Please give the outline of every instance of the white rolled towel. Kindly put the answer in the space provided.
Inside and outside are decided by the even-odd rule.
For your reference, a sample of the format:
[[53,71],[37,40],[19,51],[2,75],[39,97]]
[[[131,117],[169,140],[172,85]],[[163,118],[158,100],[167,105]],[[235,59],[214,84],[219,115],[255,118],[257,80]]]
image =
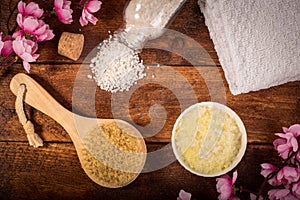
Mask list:
[[200,9],[204,15],[206,24],[208,28],[229,86],[230,90],[234,95],[262,89],[292,81],[300,80],[300,0],[199,0]]

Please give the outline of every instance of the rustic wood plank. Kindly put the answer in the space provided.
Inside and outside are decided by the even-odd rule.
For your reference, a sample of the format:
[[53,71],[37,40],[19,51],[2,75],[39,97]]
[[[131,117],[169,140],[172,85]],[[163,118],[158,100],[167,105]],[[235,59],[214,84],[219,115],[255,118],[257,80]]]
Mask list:
[[[199,66],[193,68],[190,63],[174,53],[155,49],[145,49],[141,55],[144,63],[152,64],[147,71],[148,76],[144,79],[128,93],[129,98],[128,102],[118,101],[114,104],[114,99],[125,99],[101,90],[97,88],[95,94],[95,115],[102,118],[111,118],[132,119],[135,124],[146,137],[148,151],[153,151],[162,148],[170,139],[173,124],[183,109],[196,102],[207,101],[223,101],[225,90],[226,104],[238,113],[245,124],[248,134],[248,147],[244,158],[237,168],[239,175],[237,184],[241,184],[246,188],[257,191],[259,183],[263,180],[260,174],[260,163],[265,162],[279,163],[276,152],[272,147],[271,143],[275,137],[273,133],[281,131],[281,126],[287,126],[300,122],[300,82],[294,82],[256,92],[234,96],[230,94],[224,76],[202,15],[197,5],[197,0],[188,0],[169,27],[190,37],[200,44],[208,53],[212,59],[203,54],[196,54],[193,41],[185,41],[168,34],[164,38],[153,41],[154,46],[169,46],[174,50],[182,50],[193,57]],[[84,173],[80,166],[74,147],[67,133],[54,121],[35,109],[26,106],[27,114],[35,125],[36,131],[45,140],[45,146],[37,149],[29,147],[25,134],[18,120],[14,110],[14,96],[9,89],[9,82],[16,73],[25,72],[20,63],[16,64],[5,71],[0,71],[0,199],[141,199],[175,199],[180,189],[190,192],[198,199],[216,199],[215,179],[198,177],[185,170],[176,162],[160,170],[150,173],[140,175],[137,180],[125,188],[113,190],[101,187],[92,182]],[[108,37],[108,31],[117,30],[123,23],[123,8],[127,0],[103,2],[103,6],[100,12],[95,15],[100,19],[96,26],[91,25],[81,28],[78,22],[80,11],[74,10],[74,25],[62,25],[56,18],[46,19],[57,35],[53,41],[40,44],[38,51],[41,55],[36,64],[32,64],[31,76],[44,87],[67,109],[72,110],[73,97],[72,92],[77,73],[88,54],[100,42]],[[78,61],[74,62],[57,54],[57,45],[60,34],[65,31],[85,34],[86,42],[82,56]],[[73,108],[74,112],[87,116],[93,116],[93,109],[86,109],[92,100],[84,96],[90,84],[85,75],[78,79],[80,83],[79,87],[83,92],[78,104]],[[6,33],[6,23],[8,15],[8,0],[3,0],[0,5],[0,30]],[[46,10],[51,10],[53,1],[35,0]],[[156,63],[167,65],[156,68]],[[87,75],[90,71],[83,69],[83,74]],[[149,124],[154,124],[153,127],[143,128]],[[177,96],[184,96],[180,102]],[[9,25],[13,25],[15,20],[11,20]],[[11,0],[17,4],[18,0]],[[150,119],[157,119],[155,123]],[[171,152],[166,156],[173,156]],[[212,67],[216,63],[217,67]]]
[[[122,93],[124,96],[113,95],[98,88],[96,90],[95,103],[92,109],[86,109],[93,98],[85,98],[86,92],[91,80],[87,79],[85,75],[80,79],[80,88],[82,92],[82,96],[73,111],[84,116],[93,116],[93,110],[95,106],[96,110],[96,116],[100,118],[120,118],[134,123],[140,126],[140,130],[144,136],[151,136],[157,132],[155,136],[145,139],[149,142],[169,142],[173,125],[176,119],[184,109],[196,102],[216,100],[222,102],[222,89],[224,81],[226,100],[226,104],[234,110],[241,118],[244,122],[248,133],[248,139],[250,143],[271,143],[274,138],[274,132],[281,132],[281,126],[289,126],[300,121],[299,108],[300,110],[300,82],[292,82],[265,90],[235,96],[231,95],[225,82],[221,68],[207,67],[198,67],[180,66],[172,67],[166,66],[156,67],[155,65],[146,70],[148,76],[144,79],[136,86],[132,88],[133,94],[129,92]],[[62,64],[50,65],[41,65],[32,65],[32,70],[30,75],[46,89],[55,98],[67,109],[72,110],[72,93],[74,82],[77,72],[81,65],[77,64],[69,65]],[[23,72],[22,66],[17,64],[0,76],[0,128],[0,141],[25,141],[26,137],[14,111],[14,102],[15,98],[9,89],[9,83],[14,74],[19,72]],[[70,142],[70,139],[66,132],[54,121],[40,112],[27,106],[28,115],[36,126],[36,130],[42,137],[45,141]],[[157,120],[155,123],[151,122],[151,116],[149,112],[152,108],[155,110],[153,118]],[[142,128],[150,123],[155,125],[151,128]],[[127,102],[123,102],[126,96],[131,98]],[[207,84],[211,85],[214,91],[208,89]],[[83,69],[84,73],[88,74],[89,70]],[[116,103],[112,103],[112,99],[117,99]],[[181,103],[177,98],[181,96],[182,98]],[[152,106],[156,104],[163,106],[161,107]],[[166,118],[164,114],[166,109]],[[166,119],[165,123],[161,123]]]
[[[74,9],[73,17],[74,21],[72,25],[65,25],[61,23],[54,17],[46,19],[46,21],[54,31],[56,37],[51,41],[40,43],[38,52],[40,56],[37,62],[42,63],[51,63],[55,62],[64,63],[82,63],[87,56],[98,44],[109,36],[108,31],[116,31],[123,23],[123,11],[126,0],[103,2],[101,10],[97,13],[95,15],[99,20],[96,26],[90,25],[83,27],[81,27],[78,21],[81,14],[79,10],[75,9],[75,5],[74,3],[79,1],[73,0],[72,8]],[[207,59],[206,56],[199,56],[199,61],[209,65],[219,64],[219,62],[212,42],[209,36],[208,30],[204,23],[204,19],[197,4],[197,0],[188,0],[181,10],[178,13],[169,28],[184,34],[193,39],[197,42],[208,52],[212,59]],[[58,41],[61,33],[65,31],[84,34],[85,38],[85,44],[83,52],[79,60],[75,62],[57,54]],[[147,49],[141,54],[141,57],[145,63],[161,63],[167,65],[189,65],[190,63],[174,53],[161,50]],[[0,30],[6,34],[7,34],[6,22],[7,22],[9,14],[8,10],[9,4],[9,0],[4,0],[1,2],[0,17]],[[36,0],[44,10],[51,11],[53,6],[52,1]],[[180,42],[184,50],[192,47],[189,43],[182,43],[175,38],[171,39],[170,40],[170,45],[174,45]],[[12,28],[15,19],[15,15],[10,22]],[[16,4],[17,0],[13,0],[12,7]],[[164,37],[160,41],[165,41]],[[159,40],[155,42],[155,44],[159,43]],[[30,2],[27,0],[23,2]]]
[[[46,144],[45,147],[34,149],[36,148],[29,147],[27,143],[13,142],[0,142],[0,198],[5,199],[98,199],[176,199],[178,192],[182,189],[190,192],[198,199],[216,199],[218,195],[215,188],[215,178],[207,178],[199,177],[188,172],[176,162],[164,168],[157,171],[140,175],[132,184],[120,189],[106,189],[92,182],[84,173],[77,158],[75,150],[72,144]],[[272,146],[258,145],[249,145],[245,156],[241,162],[237,167],[239,174],[237,184],[241,185],[254,191],[258,190],[259,184],[264,180],[260,174],[260,162],[270,162],[275,164],[279,164],[276,152]],[[164,145],[148,144],[148,151],[153,151],[162,147]]]

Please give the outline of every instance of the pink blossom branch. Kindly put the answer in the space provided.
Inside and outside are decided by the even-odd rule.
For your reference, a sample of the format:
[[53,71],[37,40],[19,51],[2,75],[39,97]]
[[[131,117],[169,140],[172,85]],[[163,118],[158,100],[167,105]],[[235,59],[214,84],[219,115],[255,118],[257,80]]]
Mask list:
[[[300,148],[298,148],[298,150],[296,152],[292,151],[291,152],[287,159],[283,160],[282,164],[277,169],[271,173],[265,178],[263,183],[261,184],[257,197],[256,195],[256,200],[259,200],[259,198],[262,194],[262,191],[268,181],[274,177],[280,170],[290,162],[292,158],[297,156],[298,153]],[[298,139],[298,144],[300,144],[300,136]],[[299,162],[295,157],[296,162],[298,162],[299,164]],[[266,198],[267,197],[263,198],[266,199]]]

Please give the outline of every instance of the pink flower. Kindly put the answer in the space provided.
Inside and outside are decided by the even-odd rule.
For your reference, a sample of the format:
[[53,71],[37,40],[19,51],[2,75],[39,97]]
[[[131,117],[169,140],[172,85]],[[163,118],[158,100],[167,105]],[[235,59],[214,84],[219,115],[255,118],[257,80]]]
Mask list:
[[277,176],[277,180],[283,184],[286,185],[288,185],[299,180],[300,174],[300,169],[288,166],[284,166],[278,173]]
[[[266,178],[269,174],[273,172],[277,169],[276,166],[272,165],[273,164],[264,163],[262,164],[261,165],[262,169],[261,170],[261,175],[265,177]],[[277,180],[277,176],[275,174],[269,181],[268,179],[268,183],[273,186],[278,186],[282,184]]]
[[30,62],[35,62],[36,60],[39,56],[38,54],[35,54],[38,48],[37,43],[27,39],[24,37],[18,36],[12,43],[13,49],[16,54],[22,59],[23,59],[23,66],[28,73],[30,69],[29,61]]
[[273,189],[268,192],[269,198],[271,200],[279,200],[277,199],[284,200],[297,200],[297,199],[293,194],[292,195],[288,189]]
[[38,18],[42,17],[43,13],[44,13],[43,9],[40,9],[38,5],[39,4],[37,4],[33,2],[30,2],[26,7],[26,3],[25,3],[21,1],[18,4],[18,9],[19,13],[20,13],[24,16],[32,16]]
[[217,181],[217,185],[216,186],[217,190],[220,194],[218,197],[219,200],[239,200],[239,198],[235,195],[235,191],[233,191],[233,186],[237,178],[237,172],[236,170],[233,174],[233,178],[231,179],[227,174],[222,176],[221,178],[217,178],[216,181]]
[[2,31],[0,34],[0,54],[7,56],[8,56],[13,52],[12,45],[12,38],[11,36],[7,36],[2,39]]
[[192,195],[190,193],[183,191],[185,190],[180,190],[179,195],[179,197],[177,197],[177,200],[190,200]]
[[98,19],[91,14],[97,12],[101,7],[102,2],[98,0],[81,0],[79,4],[83,5],[84,6],[82,12],[82,16],[81,16],[79,21],[82,27],[88,24],[88,22],[90,22],[95,25],[97,23]]
[[30,35],[30,36],[34,36],[38,43],[39,42],[40,42],[53,39],[54,35],[52,30],[50,30],[49,25],[44,23],[44,21],[43,20],[39,20],[36,18],[32,16],[25,17],[20,14],[20,12],[17,16],[17,22],[19,26],[22,30],[14,34],[14,38],[17,35],[22,36],[26,35],[26,33]]
[[[275,135],[279,136],[280,138],[275,140],[273,143],[273,144],[275,148],[278,152],[280,156],[284,159],[287,159],[291,151],[292,151],[296,152],[298,149],[297,134],[296,134],[292,132],[288,132],[284,133],[276,133]],[[287,128],[286,130],[288,130]]]
[[293,184],[292,189],[292,191],[295,197],[296,196],[299,200],[300,198],[300,181],[298,181],[298,182]]
[[65,24],[71,24],[73,22],[72,15],[73,11],[70,7],[71,3],[71,1],[63,0],[54,0],[54,9],[58,17],[59,21],[60,21]]

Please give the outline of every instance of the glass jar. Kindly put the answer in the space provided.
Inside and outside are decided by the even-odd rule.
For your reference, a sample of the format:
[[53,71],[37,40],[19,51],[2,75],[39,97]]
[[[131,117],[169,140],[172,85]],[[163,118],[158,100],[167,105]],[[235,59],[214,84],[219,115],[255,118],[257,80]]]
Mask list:
[[181,7],[185,2],[187,0],[131,0],[127,6],[125,10],[124,15],[125,27],[123,31],[118,34],[120,40],[126,44],[129,47],[133,49],[142,49],[147,40],[155,39],[159,37],[163,34],[163,30],[168,24],[174,15]]

